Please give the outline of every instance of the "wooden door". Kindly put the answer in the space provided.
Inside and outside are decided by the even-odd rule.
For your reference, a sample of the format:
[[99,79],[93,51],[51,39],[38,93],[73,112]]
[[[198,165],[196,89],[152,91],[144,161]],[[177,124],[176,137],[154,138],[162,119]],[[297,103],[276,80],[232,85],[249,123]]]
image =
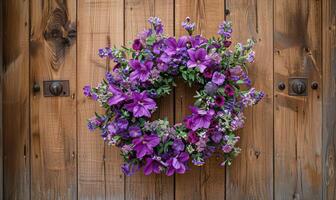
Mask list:
[[[336,153],[336,45],[336,1],[330,0],[118,0],[3,0],[2,8],[3,26],[3,128],[3,199],[194,199],[336,199],[335,157]],[[104,144],[99,134],[90,133],[86,127],[86,121],[99,107],[96,103],[87,99],[82,93],[83,86],[87,84],[95,85],[103,78],[106,71],[111,69],[111,63],[98,57],[97,50],[102,47],[128,45],[130,40],[147,25],[147,19],[151,16],[159,16],[163,21],[168,35],[182,36],[181,22],[189,15],[196,23],[197,33],[210,37],[216,34],[219,22],[229,20],[233,22],[233,42],[245,42],[249,37],[255,40],[256,61],[248,70],[255,87],[267,93],[264,100],[256,106],[246,111],[247,121],[244,129],[240,131],[242,152],[234,161],[232,166],[224,168],[219,166],[218,158],[212,157],[204,167],[193,167],[187,174],[170,177],[159,175],[144,176],[140,172],[131,177],[124,176],[120,170],[121,158],[117,149]],[[159,102],[160,107],[155,117],[167,117],[171,123],[179,123],[188,112],[188,105],[192,103],[195,90],[178,81],[174,93]],[[70,95],[66,97],[43,97],[43,82],[47,80],[68,80]],[[307,82],[307,96],[289,96],[289,79],[295,77],[304,78]],[[286,86],[282,91],[278,86],[282,81]],[[317,88],[311,88],[313,82],[317,84]]]

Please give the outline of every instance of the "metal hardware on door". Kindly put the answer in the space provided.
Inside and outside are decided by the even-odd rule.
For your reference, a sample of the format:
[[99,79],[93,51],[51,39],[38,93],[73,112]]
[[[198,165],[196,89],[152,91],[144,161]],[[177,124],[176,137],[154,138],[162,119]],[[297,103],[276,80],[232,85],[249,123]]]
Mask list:
[[32,89],[34,94],[40,92],[40,85],[39,84],[35,82],[33,85]]
[[61,92],[62,94],[63,87],[61,83],[59,82],[54,82],[49,85],[49,89],[50,93],[54,95],[55,96],[60,96]]
[[281,82],[278,83],[278,89],[280,90],[284,90],[286,87],[285,83],[281,81]]
[[313,81],[311,85],[311,88],[314,90],[318,89],[318,82],[314,81]]
[[68,96],[70,95],[69,86],[69,81],[67,80],[54,80],[50,81],[44,81],[43,84],[43,88],[44,96],[47,97],[54,97],[58,96],[63,97]]
[[291,77],[293,78],[289,78],[288,83],[289,83],[288,94],[291,96],[307,96],[307,78],[301,77]]

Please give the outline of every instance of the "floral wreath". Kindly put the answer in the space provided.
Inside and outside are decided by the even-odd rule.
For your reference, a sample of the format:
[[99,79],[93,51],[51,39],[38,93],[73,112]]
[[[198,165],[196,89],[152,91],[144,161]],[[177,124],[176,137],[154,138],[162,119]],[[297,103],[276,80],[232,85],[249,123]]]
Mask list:
[[[99,56],[113,60],[116,64],[112,71],[106,73],[106,78],[96,87],[84,86],[84,94],[99,102],[106,114],[97,114],[87,122],[89,130],[100,129],[104,140],[109,144],[119,147],[124,160],[122,170],[126,175],[130,175],[142,168],[145,175],[164,173],[169,177],[175,173],[183,174],[189,169],[188,164],[189,159],[195,165],[199,166],[204,164],[207,158],[216,152],[223,156],[222,166],[231,164],[233,158],[239,154],[240,150],[236,145],[239,139],[235,131],[243,127],[245,118],[243,114],[244,108],[255,104],[264,97],[264,93],[251,88],[251,82],[247,74],[246,64],[254,62],[253,40],[248,40],[246,45],[238,44],[230,51],[232,28],[231,22],[224,22],[220,24],[218,33],[220,37],[207,39],[200,35],[192,36],[195,26],[188,16],[182,24],[189,35],[176,38],[164,36],[163,25],[158,17],[149,17],[151,28],[143,30],[133,42],[132,48],[122,47],[121,49],[113,48],[99,49]],[[184,122],[171,126],[166,118],[150,121],[152,114],[158,108],[155,100],[170,93],[175,85],[174,78],[179,76],[190,85],[198,85],[194,106],[190,106],[191,114],[185,117]]]

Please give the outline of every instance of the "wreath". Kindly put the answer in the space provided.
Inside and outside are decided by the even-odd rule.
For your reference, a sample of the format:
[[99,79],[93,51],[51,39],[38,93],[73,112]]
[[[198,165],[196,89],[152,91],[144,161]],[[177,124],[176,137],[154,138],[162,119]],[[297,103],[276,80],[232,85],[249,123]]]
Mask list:
[[[252,88],[245,64],[254,62],[253,40],[248,40],[246,46],[239,43],[230,49],[231,43],[232,26],[231,22],[224,22],[219,25],[219,37],[207,39],[199,35],[193,36],[195,25],[188,16],[182,24],[188,35],[177,38],[164,36],[162,21],[157,17],[149,17],[150,28],[140,32],[130,48],[107,48],[99,49],[99,57],[111,59],[116,64],[111,72],[107,72],[104,80],[95,87],[84,86],[84,95],[99,102],[105,113],[101,114],[96,113],[94,117],[88,120],[88,126],[89,130],[100,129],[105,142],[120,148],[124,162],[121,167],[125,175],[130,175],[142,168],[145,175],[164,173],[169,177],[175,173],[183,174],[189,169],[188,164],[189,159],[194,165],[202,166],[211,155],[219,153],[223,158],[222,166],[231,164],[233,158],[239,154],[240,148],[235,145],[240,138],[234,132],[243,127],[245,118],[243,114],[244,108],[256,104],[265,94]],[[185,117],[183,123],[172,125],[165,119],[150,120],[157,107],[155,100],[171,93],[176,85],[174,79],[179,76],[190,85],[198,86],[194,105],[190,106],[191,114]]]

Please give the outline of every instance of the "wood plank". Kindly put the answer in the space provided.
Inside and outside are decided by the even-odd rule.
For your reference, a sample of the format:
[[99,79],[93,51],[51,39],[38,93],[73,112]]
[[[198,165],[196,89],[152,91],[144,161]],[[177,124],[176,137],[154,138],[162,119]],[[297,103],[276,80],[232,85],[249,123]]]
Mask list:
[[3,200],[3,187],[4,189],[3,183],[4,185],[3,176],[3,169],[4,171],[3,164],[3,139],[3,3],[1,0],[0,5],[0,200]]
[[[190,163],[192,170],[182,175],[176,175],[175,199],[225,199],[225,169],[219,166],[220,162],[214,157],[209,159],[203,168],[194,166]],[[179,0],[175,0],[175,28],[177,36],[186,35],[185,31],[181,26],[181,24],[188,15],[197,25],[196,34],[201,34],[206,37],[210,37],[216,35],[218,30],[218,26],[224,19],[224,0],[208,0],[204,1],[190,0],[185,1]],[[176,111],[175,116],[176,122],[181,122],[187,114],[190,114],[189,105],[192,105],[194,101],[193,97],[195,93],[195,88],[188,87],[183,81],[178,81],[175,93],[175,109]]]
[[[167,35],[173,35],[173,28],[174,24],[173,17],[173,0],[148,0],[144,1],[138,0],[125,0],[125,24],[126,42],[133,40],[140,31],[149,26],[147,21],[150,16],[156,16],[160,17],[164,24],[164,28]],[[174,199],[174,177],[167,177],[164,175],[155,175],[145,176],[141,170],[139,172],[130,177],[126,177],[126,199]],[[158,106],[159,108],[156,112],[154,118],[162,118],[166,117],[172,124],[174,119],[174,114],[173,112],[174,108],[173,101],[174,103],[173,94],[158,100]]]
[[29,59],[29,1],[9,0],[3,0],[3,13],[4,41],[3,45],[6,50],[3,59],[3,105],[4,161],[4,191],[4,199],[24,199],[29,197],[30,180],[29,145]]
[[242,150],[241,154],[234,160],[232,166],[227,167],[227,174],[226,199],[273,199],[273,22],[273,1],[265,0],[254,1],[244,0],[226,0],[226,8],[230,13],[226,19],[233,22],[233,45],[238,42],[245,43],[249,37],[256,41],[255,49],[256,55],[256,60],[254,64],[248,66],[248,71],[254,87],[265,92],[266,96],[260,103],[252,108],[248,108],[245,112],[246,120],[244,129],[240,130],[238,133],[241,137],[239,144]]
[[[31,86],[36,83],[40,85],[41,89],[40,93],[32,93],[30,98],[31,106],[31,147],[32,154],[31,173],[31,199],[77,199],[76,154],[76,145],[76,40],[69,35],[76,30],[76,0],[64,1],[51,1],[35,0],[30,2],[31,15],[30,22],[30,64]],[[69,80],[70,97],[44,97],[42,90],[44,80]]]
[[322,40],[323,70],[323,106],[322,110],[323,114],[322,116],[323,146],[323,199],[329,200],[336,199],[336,178],[335,174],[336,168],[336,107],[335,103],[336,101],[336,84],[335,86],[336,78],[336,2],[333,0],[324,0],[322,3],[322,34],[323,42]]
[[[123,160],[120,154],[120,150],[116,147],[105,144],[105,176],[105,199],[122,200],[126,199],[124,194],[125,188],[125,178],[122,172],[121,167]],[[101,12],[101,16],[106,18],[105,26],[109,29],[106,33],[105,38],[99,38],[102,40],[99,44],[103,45],[120,46],[124,44],[124,2],[119,0],[114,0],[112,1],[107,1],[107,5],[105,5],[106,8],[102,14]],[[111,68],[114,66],[108,66]]]
[[[274,99],[274,156],[274,187],[275,199],[322,199],[322,132],[321,128],[322,120],[322,109],[321,88],[313,91],[310,86],[313,80],[321,83],[322,73],[321,58],[321,44],[322,40],[321,29],[321,1],[311,0],[304,1],[296,0],[279,0],[275,1],[274,22],[274,82],[276,89]],[[304,76],[308,78],[308,96],[302,97],[289,96],[287,92],[288,85],[287,80],[293,76]],[[287,87],[284,91],[277,90],[276,84],[281,81],[285,82]]]
[[98,49],[115,44],[117,46],[123,45],[123,34],[123,2],[118,0],[90,0],[88,1],[78,1],[78,39],[77,43],[78,47],[78,65],[79,69],[77,73],[77,90],[78,98],[77,105],[78,111],[77,115],[78,121],[78,156],[78,195],[79,199],[124,199],[124,177],[121,172],[120,168],[121,160],[118,149],[108,146],[106,148],[98,130],[93,133],[89,132],[86,125],[89,118],[93,116],[95,111],[102,112],[98,103],[89,99],[83,95],[82,88],[88,84],[94,86],[100,82],[105,76],[106,69],[108,68],[106,60],[99,58],[98,54]]

